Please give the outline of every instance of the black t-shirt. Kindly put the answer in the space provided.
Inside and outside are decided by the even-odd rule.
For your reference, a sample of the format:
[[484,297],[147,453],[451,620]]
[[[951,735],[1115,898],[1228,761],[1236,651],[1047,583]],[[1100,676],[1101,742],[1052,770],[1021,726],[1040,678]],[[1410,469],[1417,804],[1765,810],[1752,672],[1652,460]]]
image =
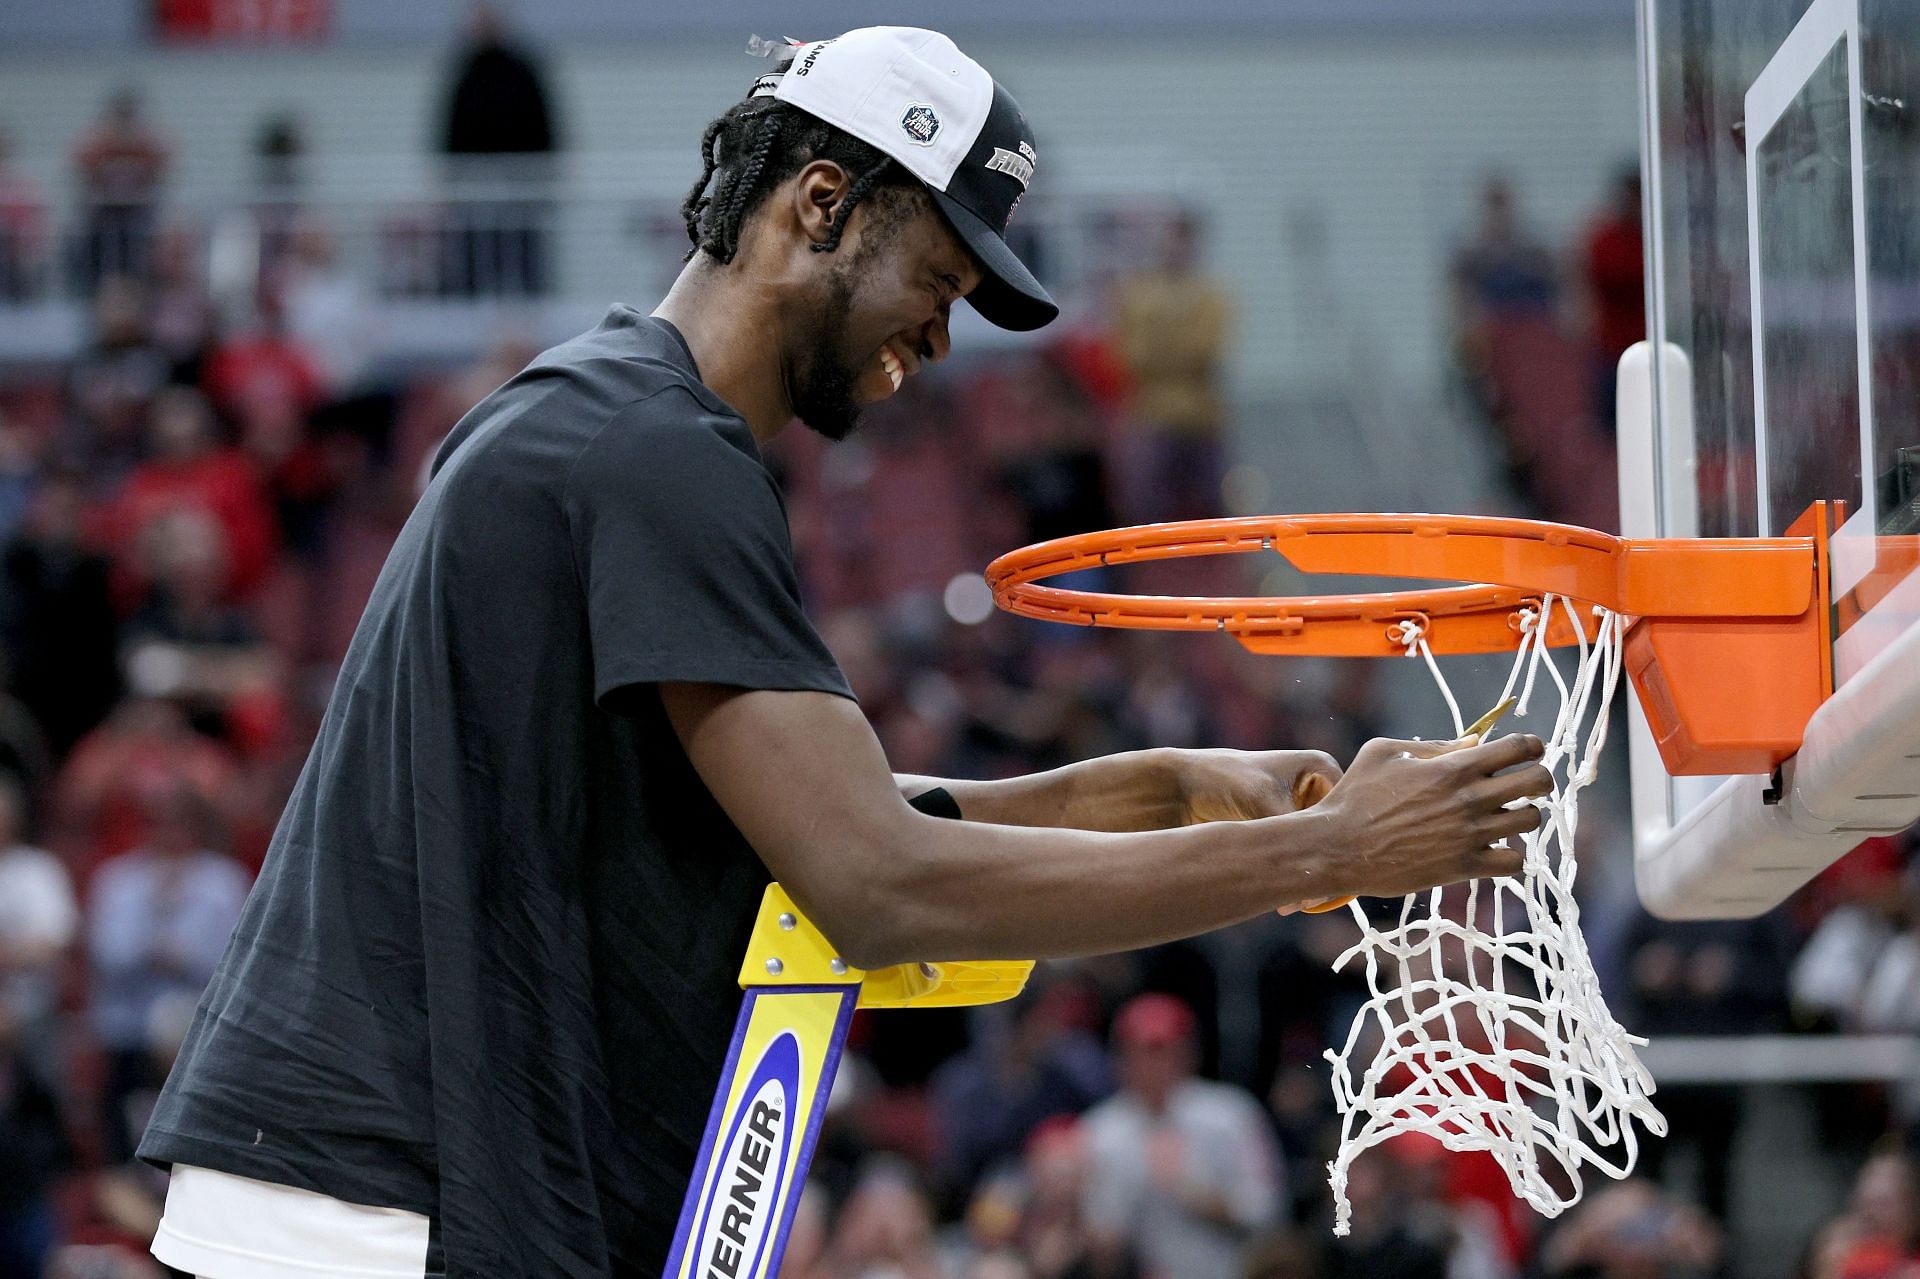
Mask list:
[[803,613],[782,502],[743,420],[702,384],[686,343],[668,323],[617,307],[599,328],[550,351],[471,411],[440,450],[434,478],[392,550],[342,668],[320,733],[279,826],[264,868],[156,1110],[140,1154],[429,1215],[449,1276],[657,1276],[664,1261],[738,1008],[737,970],[768,873],[685,758],[656,694],[662,680],[850,694],[841,672]]

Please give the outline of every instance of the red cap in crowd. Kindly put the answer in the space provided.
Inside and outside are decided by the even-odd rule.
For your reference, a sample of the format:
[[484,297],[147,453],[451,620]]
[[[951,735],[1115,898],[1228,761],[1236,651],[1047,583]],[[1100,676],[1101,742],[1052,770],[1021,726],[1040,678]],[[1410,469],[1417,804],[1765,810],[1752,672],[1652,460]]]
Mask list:
[[1122,1006],[1113,1021],[1112,1036],[1115,1043],[1143,1047],[1167,1046],[1192,1040],[1196,1027],[1195,1015],[1183,1002],[1167,994],[1151,993],[1139,996]]

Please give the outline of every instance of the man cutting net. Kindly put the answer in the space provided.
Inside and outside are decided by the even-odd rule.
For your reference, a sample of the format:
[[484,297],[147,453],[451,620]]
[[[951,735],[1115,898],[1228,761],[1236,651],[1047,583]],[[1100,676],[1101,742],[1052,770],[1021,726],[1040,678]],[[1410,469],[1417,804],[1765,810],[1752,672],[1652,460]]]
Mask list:
[[599,327],[544,354],[459,423],[377,584],[260,880],[161,1101],[141,1153],[176,1170],[157,1255],[209,1279],[296,1274],[515,1276],[659,1274],[738,1006],[734,975],[763,886],[778,877],[851,963],[1085,955],[1191,936],[1289,903],[1351,893],[1388,894],[1519,869],[1520,853],[1491,845],[1534,826],[1535,810],[1504,807],[1549,791],[1531,737],[1461,745],[1372,742],[1322,802],[1300,813],[1294,798],[1341,776],[1316,752],[1142,752],[993,784],[893,776],[839,669],[802,612],[783,510],[759,449],[794,417],[833,439],[949,347],[949,311],[962,298],[1003,328],[1036,329],[1057,307],[1001,238],[1040,161],[1034,138],[1013,100],[942,35],[878,27],[788,50],[703,137],[704,174],[684,209],[696,250],[654,314],[616,306]]

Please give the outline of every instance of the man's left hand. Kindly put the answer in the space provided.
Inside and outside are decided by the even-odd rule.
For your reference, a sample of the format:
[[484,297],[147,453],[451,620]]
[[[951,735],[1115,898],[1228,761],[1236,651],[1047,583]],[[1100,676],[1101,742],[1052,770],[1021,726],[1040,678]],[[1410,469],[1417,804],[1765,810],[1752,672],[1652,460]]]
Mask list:
[[[1291,813],[1312,805],[1329,793],[1344,773],[1340,765],[1324,752],[1283,750],[1254,752],[1220,749],[1178,751],[1176,756],[1175,777],[1184,824],[1226,820],[1245,820]],[[1279,907],[1280,915],[1289,915],[1308,907],[1325,908],[1329,902],[1300,903]]]
[[1310,805],[1331,790],[1342,774],[1341,766],[1327,753],[1306,750],[1244,751],[1225,749],[1200,749],[1175,752],[1174,775],[1182,824],[1246,820],[1283,815]]

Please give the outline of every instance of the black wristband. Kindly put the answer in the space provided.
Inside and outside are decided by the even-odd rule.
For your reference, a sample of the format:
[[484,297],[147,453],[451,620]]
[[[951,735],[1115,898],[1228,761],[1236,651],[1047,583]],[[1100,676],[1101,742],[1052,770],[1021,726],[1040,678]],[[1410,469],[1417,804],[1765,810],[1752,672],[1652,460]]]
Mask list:
[[929,815],[955,820],[962,820],[962,813],[957,803],[945,788],[936,787],[908,800],[910,806]]

